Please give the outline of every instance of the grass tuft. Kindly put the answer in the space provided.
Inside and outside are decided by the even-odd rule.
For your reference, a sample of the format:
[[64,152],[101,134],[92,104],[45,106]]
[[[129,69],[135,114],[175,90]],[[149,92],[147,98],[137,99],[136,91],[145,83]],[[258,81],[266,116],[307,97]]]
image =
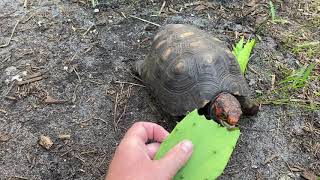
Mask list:
[[305,66],[295,71],[289,76],[280,82],[279,85],[281,85],[285,84],[285,86],[283,87],[295,89],[304,87],[305,86],[310,75],[315,66],[315,64],[312,64],[308,66]]
[[262,104],[284,105],[300,107],[306,110],[320,110],[319,92],[317,92],[317,89],[313,89],[320,80],[320,76],[318,75],[312,76],[312,74],[317,74],[314,71],[316,64],[312,62],[310,65],[306,65],[296,70],[291,71],[290,75],[288,75],[276,84],[276,88],[272,90],[258,98]]

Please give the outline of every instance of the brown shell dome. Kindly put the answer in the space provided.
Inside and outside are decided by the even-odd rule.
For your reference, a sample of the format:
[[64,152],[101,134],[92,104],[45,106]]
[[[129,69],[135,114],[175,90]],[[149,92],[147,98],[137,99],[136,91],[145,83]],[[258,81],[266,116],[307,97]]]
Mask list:
[[151,88],[152,92],[166,112],[176,116],[185,114],[189,111],[202,107],[221,92],[227,92],[239,96],[249,96],[250,92],[246,81],[235,58],[231,52],[222,42],[206,32],[190,25],[176,24],[170,24],[165,26],[155,35],[150,52],[144,61],[140,61],[137,65],[137,70],[144,81]]

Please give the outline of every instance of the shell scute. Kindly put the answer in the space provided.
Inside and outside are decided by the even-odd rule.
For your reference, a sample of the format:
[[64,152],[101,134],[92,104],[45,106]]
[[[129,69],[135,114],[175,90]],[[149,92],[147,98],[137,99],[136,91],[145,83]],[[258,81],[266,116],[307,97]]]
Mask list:
[[140,74],[141,78],[152,88],[152,93],[159,101],[165,111],[173,115],[183,115],[196,108],[200,108],[204,106],[204,102],[208,102],[221,92],[227,92],[241,96],[248,96],[250,95],[248,86],[233,55],[220,40],[213,37],[209,34],[191,25],[175,24],[171,24],[165,26],[156,34],[149,54],[142,64]]

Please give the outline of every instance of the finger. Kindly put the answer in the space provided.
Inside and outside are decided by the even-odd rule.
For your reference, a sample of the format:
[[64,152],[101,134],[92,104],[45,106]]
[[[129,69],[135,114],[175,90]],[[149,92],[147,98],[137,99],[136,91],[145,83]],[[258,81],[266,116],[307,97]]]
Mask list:
[[183,167],[191,156],[193,150],[193,146],[192,142],[188,140],[184,140],[178,144],[172,149],[160,160],[159,159],[160,167],[161,171],[163,171],[163,173],[167,173],[167,176],[171,178],[174,177],[179,170],[179,169]]
[[143,141],[145,143],[149,140],[153,140],[158,142],[162,142],[168,135],[169,133],[162,127],[161,126],[154,123],[148,122],[137,122],[129,129],[125,136],[127,138],[131,138]]
[[153,159],[160,146],[160,143],[151,143],[147,145],[148,154],[151,160],[152,159]]

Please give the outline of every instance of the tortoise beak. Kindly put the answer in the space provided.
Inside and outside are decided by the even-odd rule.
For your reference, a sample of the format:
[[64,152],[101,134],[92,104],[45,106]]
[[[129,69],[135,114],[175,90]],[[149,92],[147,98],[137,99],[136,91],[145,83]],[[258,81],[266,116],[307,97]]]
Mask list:
[[234,125],[232,125],[225,121],[221,120],[219,121],[221,125],[229,130],[237,129],[236,128],[236,126]]
[[238,117],[232,116],[228,116],[227,121],[230,125],[236,125],[238,123],[239,119]]

